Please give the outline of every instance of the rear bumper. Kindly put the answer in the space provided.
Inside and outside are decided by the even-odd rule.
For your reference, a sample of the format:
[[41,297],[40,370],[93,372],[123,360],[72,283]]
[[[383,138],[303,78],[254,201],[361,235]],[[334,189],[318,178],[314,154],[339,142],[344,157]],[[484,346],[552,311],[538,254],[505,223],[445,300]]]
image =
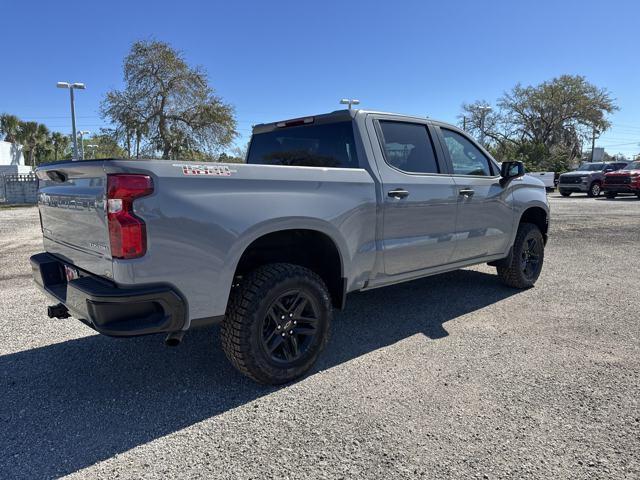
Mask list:
[[49,253],[39,253],[30,258],[34,281],[44,292],[67,307],[71,314],[98,332],[109,336],[126,337],[181,330],[185,324],[186,316],[186,305],[181,296],[171,288],[164,285],[144,285],[133,288],[122,288],[104,279],[82,272],[80,278],[67,282],[64,271],[64,263]]

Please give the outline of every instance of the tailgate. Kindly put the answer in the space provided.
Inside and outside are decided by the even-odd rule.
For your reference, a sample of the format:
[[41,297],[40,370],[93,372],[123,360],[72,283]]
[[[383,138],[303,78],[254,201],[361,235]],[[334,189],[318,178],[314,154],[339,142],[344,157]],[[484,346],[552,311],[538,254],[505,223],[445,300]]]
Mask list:
[[45,250],[67,262],[97,275],[112,278],[112,262],[110,252],[109,236],[106,212],[106,175],[102,161],[78,161],[53,164],[38,168],[39,188],[38,202],[41,218]]

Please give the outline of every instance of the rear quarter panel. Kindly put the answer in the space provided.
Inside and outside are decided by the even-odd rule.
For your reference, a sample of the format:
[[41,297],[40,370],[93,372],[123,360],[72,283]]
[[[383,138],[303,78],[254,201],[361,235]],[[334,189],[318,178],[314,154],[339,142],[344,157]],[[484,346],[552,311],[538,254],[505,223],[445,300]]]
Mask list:
[[198,165],[191,162],[167,161],[132,162],[128,161],[113,161],[107,167],[119,172],[147,173],[152,175],[155,187],[153,195],[135,201],[135,213],[146,221],[148,248],[146,257],[135,260],[113,262],[114,279],[122,285],[158,282],[169,283],[179,290],[188,301],[190,319],[223,315],[236,267],[244,250],[256,239],[268,233],[289,229],[311,229],[320,231],[333,239],[342,257],[343,275],[349,280],[348,290],[359,289],[368,277],[375,260],[376,203],[374,182],[369,173],[361,169],[346,169],[233,164],[207,164],[213,167],[223,167],[224,174],[186,175],[183,168]]

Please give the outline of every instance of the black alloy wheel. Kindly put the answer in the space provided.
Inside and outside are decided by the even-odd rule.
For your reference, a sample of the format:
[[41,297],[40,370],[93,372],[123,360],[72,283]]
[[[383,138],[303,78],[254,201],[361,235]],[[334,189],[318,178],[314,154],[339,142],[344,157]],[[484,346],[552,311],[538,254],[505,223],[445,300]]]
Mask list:
[[540,260],[543,248],[543,246],[537,237],[530,237],[525,240],[522,250],[521,259],[521,268],[524,275],[527,279],[535,279],[538,277],[540,268],[541,267]]
[[314,299],[300,290],[291,290],[281,295],[271,304],[263,321],[262,330],[262,345],[270,359],[276,364],[286,367],[294,363],[305,355],[313,343],[318,332],[319,308]]

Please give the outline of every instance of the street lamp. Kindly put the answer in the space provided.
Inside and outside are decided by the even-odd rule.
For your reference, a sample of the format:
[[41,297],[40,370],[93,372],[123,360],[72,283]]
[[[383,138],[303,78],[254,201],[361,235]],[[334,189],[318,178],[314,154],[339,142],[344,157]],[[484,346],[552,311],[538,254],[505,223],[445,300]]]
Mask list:
[[72,137],[74,149],[73,160],[78,160],[78,149],[76,135],[75,111],[74,98],[74,89],[85,89],[85,84],[81,83],[57,82],[57,88],[64,88],[69,89],[70,93],[71,112],[72,124]]
[[351,110],[353,104],[354,105],[359,105],[360,103],[360,101],[356,99],[352,99],[342,98],[339,103],[342,104],[346,104],[348,105],[348,109]]
[[91,158],[94,159],[95,157],[95,152],[99,145],[95,144],[89,144],[88,143],[87,148],[91,149],[91,154],[92,152]]
[[481,139],[481,143],[484,148],[485,145],[485,132],[484,128],[485,122],[485,115],[493,109],[488,105],[482,105],[477,107],[477,109],[481,112],[480,121]]
[[78,135],[80,139],[80,155],[79,159],[84,160],[84,151],[83,136],[86,135],[87,135],[91,132],[87,131],[78,131]]

